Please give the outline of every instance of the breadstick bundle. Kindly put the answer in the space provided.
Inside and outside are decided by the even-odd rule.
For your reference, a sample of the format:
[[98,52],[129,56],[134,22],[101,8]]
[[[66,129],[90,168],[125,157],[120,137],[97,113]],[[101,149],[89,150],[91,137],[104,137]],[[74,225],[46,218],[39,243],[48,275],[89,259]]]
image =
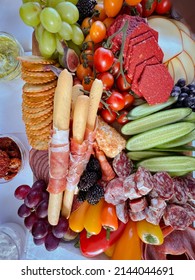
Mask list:
[[66,177],[68,172],[69,162],[69,135],[70,115],[71,105],[72,91],[73,81],[72,74],[65,69],[60,73],[58,80],[57,85],[55,92],[54,99],[53,124],[53,131],[51,140],[49,146],[49,182],[47,190],[48,190],[49,194],[48,216],[48,220],[51,225],[57,225],[59,220],[62,205],[63,193],[65,189],[66,183]]
[[72,128],[73,134],[71,139],[71,143],[70,150],[71,151],[69,169],[67,177],[66,188],[63,199],[62,210],[62,215],[68,218],[71,212],[72,205],[75,192],[81,176],[89,160],[90,156],[92,152],[92,143],[95,139],[94,130],[96,122],[98,108],[101,98],[103,90],[103,85],[101,80],[95,79],[92,85],[89,97],[85,95],[79,95],[76,100],[73,115],[73,123]]

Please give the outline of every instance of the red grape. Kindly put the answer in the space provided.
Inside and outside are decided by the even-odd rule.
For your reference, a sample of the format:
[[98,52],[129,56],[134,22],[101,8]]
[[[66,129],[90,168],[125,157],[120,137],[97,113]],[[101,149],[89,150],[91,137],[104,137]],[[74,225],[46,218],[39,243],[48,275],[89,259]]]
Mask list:
[[18,209],[18,215],[23,218],[28,217],[31,213],[31,208],[27,207],[25,204],[22,204]]
[[24,224],[28,230],[31,230],[33,226],[33,225],[38,219],[38,218],[35,213],[36,212],[32,212],[28,217],[24,218]]
[[17,187],[14,193],[14,195],[17,199],[22,200],[24,199],[31,189],[29,185],[21,185]]
[[41,245],[45,243],[45,237],[39,239],[33,238],[33,241],[36,246],[37,245]]
[[35,222],[32,227],[32,234],[35,239],[39,239],[45,237],[48,233],[48,229],[47,225],[44,221],[40,220],[39,220]]
[[36,209],[36,213],[39,218],[43,218],[47,217],[48,213],[48,202],[47,200],[43,200],[37,205]]
[[66,232],[68,228],[68,220],[66,218],[62,217],[60,217],[59,220],[58,224],[55,226],[53,226],[52,231],[53,235],[58,238],[63,238],[63,237]]
[[60,239],[55,237],[52,232],[49,232],[46,237],[45,240],[45,247],[48,251],[52,251],[56,249],[57,249],[58,245],[59,247]]
[[35,189],[31,189],[31,190],[27,195],[24,200],[24,202],[26,205],[27,206],[30,208],[32,208],[38,205],[38,204],[42,199],[42,192],[39,190]]
[[44,191],[46,190],[47,186],[46,182],[45,181],[40,179],[40,180],[35,181],[32,186],[32,189],[35,189],[43,192]]

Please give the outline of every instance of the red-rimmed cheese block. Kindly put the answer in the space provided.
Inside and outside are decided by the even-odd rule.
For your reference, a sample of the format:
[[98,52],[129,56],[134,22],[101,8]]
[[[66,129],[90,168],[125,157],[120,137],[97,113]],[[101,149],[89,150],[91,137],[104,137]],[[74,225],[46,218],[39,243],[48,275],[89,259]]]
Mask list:
[[165,65],[160,63],[159,64],[153,65],[147,65],[144,69],[139,82],[139,90],[144,98],[147,102],[148,104],[153,105],[166,102],[170,96],[171,91],[174,85],[174,82]]
[[129,61],[129,66],[127,71],[127,75],[132,81],[134,75],[135,67],[142,62],[154,56],[158,59],[159,63],[161,63],[163,59],[163,55],[164,55],[162,51],[154,37],[151,37],[133,46],[132,49],[131,57]]

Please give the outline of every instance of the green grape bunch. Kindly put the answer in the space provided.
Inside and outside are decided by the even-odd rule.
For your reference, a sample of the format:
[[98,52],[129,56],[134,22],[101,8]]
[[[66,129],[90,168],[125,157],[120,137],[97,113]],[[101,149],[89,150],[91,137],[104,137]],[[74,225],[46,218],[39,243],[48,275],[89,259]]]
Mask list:
[[63,54],[63,47],[61,46],[61,42],[75,46],[76,50],[81,45],[84,40],[84,36],[79,24],[78,25],[79,15],[79,11],[76,5],[79,0],[68,0],[70,1],[62,0],[22,0],[22,4],[19,9],[19,13],[22,20],[26,25],[30,26],[34,29],[35,33],[36,40],[38,41],[39,47],[40,52],[43,57],[50,58],[54,56]]

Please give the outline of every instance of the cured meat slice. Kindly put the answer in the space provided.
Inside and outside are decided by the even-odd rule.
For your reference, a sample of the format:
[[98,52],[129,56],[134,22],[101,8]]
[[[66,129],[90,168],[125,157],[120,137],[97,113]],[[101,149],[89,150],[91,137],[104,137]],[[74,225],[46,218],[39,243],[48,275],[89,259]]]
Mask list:
[[128,209],[127,202],[122,202],[124,203],[117,204],[116,207],[116,213],[119,220],[126,224],[128,222],[129,218]]
[[[140,79],[138,88],[144,98],[147,102],[148,104],[153,105],[166,102],[170,96],[170,94],[174,85],[174,82],[172,78],[165,65],[158,63],[160,64],[152,65],[148,65],[145,67]],[[163,78],[163,83],[162,80],[162,76]]]
[[135,173],[134,173],[129,176],[125,178],[123,184],[125,197],[130,199],[131,200],[138,198],[142,196],[139,192],[136,185],[135,180]]
[[140,221],[145,219],[146,218],[146,214],[145,210],[143,210],[139,212],[135,212],[129,211],[129,215],[132,221]]
[[162,198],[166,200],[168,200],[172,197],[174,193],[173,180],[167,172],[158,172],[154,174],[153,177],[154,186],[150,194],[151,197],[158,197]]
[[189,202],[191,203],[187,203],[183,205],[183,208],[186,209],[186,210],[190,216],[193,222],[194,220],[195,222],[195,202]]
[[123,178],[127,177],[132,173],[133,169],[133,162],[129,159],[124,151],[121,151],[113,160],[112,165],[114,170],[118,177],[122,177]]
[[158,246],[151,245],[147,244],[143,244],[143,251],[142,249],[143,254],[142,258],[145,260],[166,260],[168,259],[168,255],[172,255],[172,259],[183,259],[183,260],[187,259],[194,260],[195,258],[195,229],[188,227],[187,229],[183,231],[175,230],[168,235],[164,240],[163,244]]
[[29,164],[33,173],[34,177],[38,180],[40,179],[44,180],[48,185],[49,179],[49,166],[48,151],[44,150],[44,151],[39,150],[31,149],[29,153]]
[[185,187],[187,195],[189,199],[195,200],[195,178],[191,177],[192,176],[188,176],[184,178]]
[[[155,33],[154,35],[153,31],[147,24],[142,23],[140,24],[139,24],[137,28],[135,28],[133,32],[127,37],[125,41],[124,52],[124,68],[127,72],[129,66],[129,62],[131,57],[132,51],[133,46],[151,37],[155,37],[154,38],[157,42],[158,35],[158,34],[155,30],[156,34]],[[157,34],[157,36],[154,36],[156,35]]]
[[162,217],[165,212],[166,206],[167,205],[165,201],[163,199],[159,198],[153,198],[150,200],[150,204],[149,207],[147,207],[145,211],[146,213],[146,220],[151,223],[157,225],[159,224]]
[[154,37],[151,37],[137,44],[132,47],[131,58],[130,58],[127,72],[127,76],[131,79],[133,79],[135,69],[137,65],[153,56],[155,56],[159,62],[160,63],[162,62],[163,58],[163,53],[161,49],[158,44],[158,43]]
[[106,188],[104,196],[106,202],[110,203],[114,205],[116,205],[124,202],[128,199],[127,198],[123,189],[123,180],[124,179],[116,177],[118,178],[115,178],[109,182]]
[[142,197],[132,200],[129,201],[130,211],[133,212],[138,212],[142,211],[146,208],[148,204],[146,198],[147,197]]
[[172,203],[180,204],[184,204],[186,203],[188,199],[187,192],[187,188],[185,186],[185,182],[183,178],[179,177],[175,177],[174,179],[173,177],[173,186],[174,192],[173,196],[170,201]]
[[139,87],[138,83],[144,69],[146,65],[152,65],[157,64],[159,63],[156,57],[154,56],[148,59],[136,66],[132,82],[131,88],[133,92],[137,95],[141,97],[142,95],[143,94],[139,91]]
[[193,221],[190,214],[188,212],[185,208],[180,205],[172,204],[171,204],[166,207],[165,215],[164,213],[163,217],[165,225],[169,225],[175,229],[176,230],[185,230]]
[[135,180],[138,191],[141,195],[145,195],[149,193],[153,188],[154,186],[154,182],[153,177],[149,170],[148,170],[145,168],[140,166],[137,170],[135,174]]

